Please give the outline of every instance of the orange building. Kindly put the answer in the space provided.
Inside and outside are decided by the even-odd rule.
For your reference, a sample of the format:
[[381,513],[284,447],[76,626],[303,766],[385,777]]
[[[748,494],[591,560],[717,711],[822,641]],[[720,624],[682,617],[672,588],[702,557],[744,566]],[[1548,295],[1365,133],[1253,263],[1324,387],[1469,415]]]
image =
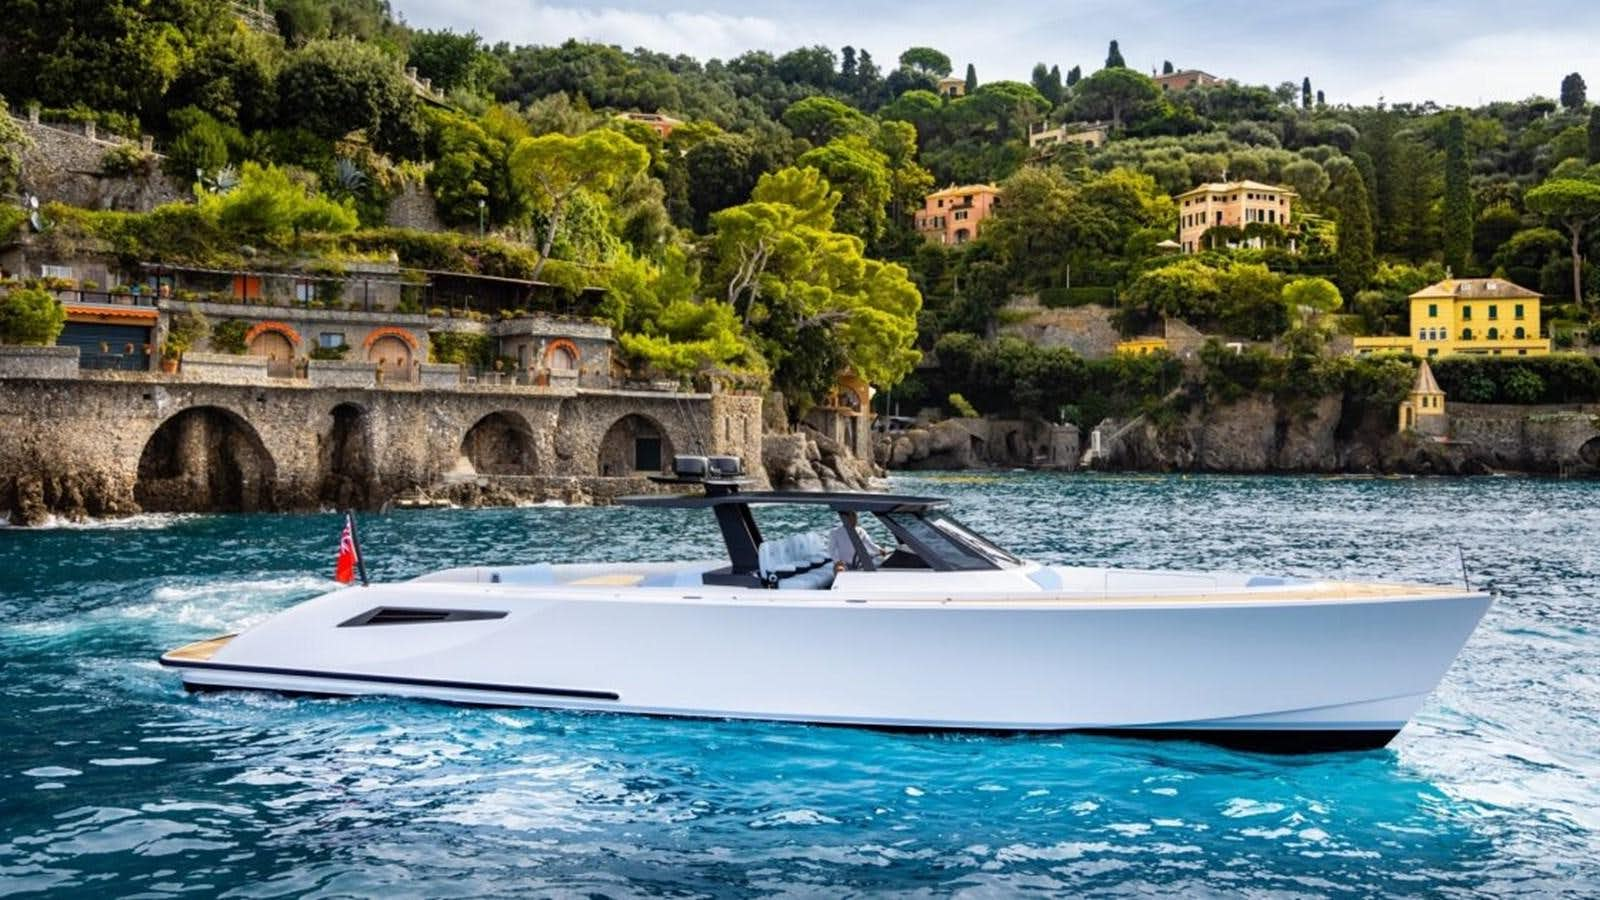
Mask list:
[[945,245],[958,245],[966,243],[977,236],[980,223],[991,215],[1000,202],[1000,189],[991,183],[951,187],[926,195],[924,208],[915,215],[915,227],[928,241]]
[[683,124],[682,120],[658,113],[632,112],[626,112],[618,115],[618,117],[643,124],[655,131],[663,140],[669,137],[672,131],[678,126]]
[[1152,79],[1162,90],[1167,91],[1180,92],[1196,86],[1206,86],[1220,83],[1223,79],[1200,70],[1186,69],[1167,74],[1153,75]]
[[[1179,242],[1184,253],[1194,253],[1207,248],[1202,241],[1206,232],[1214,227],[1226,227],[1243,230],[1256,223],[1287,228],[1291,222],[1293,201],[1299,196],[1290,188],[1245,180],[1233,182],[1203,184],[1174,198],[1179,210]],[[1230,241],[1230,246],[1244,246],[1261,247],[1264,243],[1261,237],[1244,234],[1241,240]]]

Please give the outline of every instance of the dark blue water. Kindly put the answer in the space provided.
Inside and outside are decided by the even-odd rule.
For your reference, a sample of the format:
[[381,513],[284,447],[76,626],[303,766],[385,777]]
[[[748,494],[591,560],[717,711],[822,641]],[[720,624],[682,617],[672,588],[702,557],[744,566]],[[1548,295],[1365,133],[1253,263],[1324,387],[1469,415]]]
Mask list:
[[[1510,479],[1373,481],[1029,476],[899,478],[896,487],[954,496],[959,516],[1027,555],[1052,561],[1457,581],[1459,544],[1477,581],[1501,597],[1422,715],[1386,751],[1294,758],[1258,756],[1197,745],[1084,737],[1024,738],[895,735],[846,729],[458,708],[392,700],[297,700],[246,694],[187,696],[153,658],[173,645],[246,625],[327,588],[339,520],[328,516],[151,518],[100,526],[0,532],[0,894],[298,896],[752,895],[1150,893],[1181,895],[1591,895],[1600,890],[1600,538],[1600,484]],[[405,512],[363,520],[374,577],[391,579],[473,561],[702,557],[710,530],[695,515],[608,509]]]

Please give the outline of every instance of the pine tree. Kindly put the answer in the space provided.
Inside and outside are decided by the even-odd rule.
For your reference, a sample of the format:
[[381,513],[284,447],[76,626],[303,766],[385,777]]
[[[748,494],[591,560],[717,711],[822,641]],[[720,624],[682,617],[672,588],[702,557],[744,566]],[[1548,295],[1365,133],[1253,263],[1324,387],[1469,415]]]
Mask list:
[[1581,110],[1586,103],[1586,84],[1580,73],[1573,72],[1563,78],[1560,89],[1560,101],[1562,106],[1573,111]]
[[970,62],[967,66],[965,76],[965,92],[969,95],[976,91],[978,83],[974,65]]
[[1313,95],[1309,75],[1303,78],[1301,89],[1302,109],[1309,110],[1312,106],[1312,99]]
[[1114,39],[1110,41],[1107,58],[1105,64],[1105,68],[1125,68],[1126,66],[1124,59],[1120,51],[1117,40]]
[[1082,79],[1081,67],[1075,64],[1067,74],[1065,83],[1069,87],[1074,86]]
[[1444,263],[1458,276],[1465,275],[1473,237],[1473,227],[1464,124],[1459,114],[1453,114],[1448,121],[1445,142],[1445,157],[1442,235]]
[[1335,198],[1337,225],[1337,246],[1335,262],[1336,280],[1345,296],[1350,299],[1367,286],[1376,270],[1374,254],[1373,229],[1368,202],[1368,190],[1362,179],[1359,169],[1353,167],[1340,178]]

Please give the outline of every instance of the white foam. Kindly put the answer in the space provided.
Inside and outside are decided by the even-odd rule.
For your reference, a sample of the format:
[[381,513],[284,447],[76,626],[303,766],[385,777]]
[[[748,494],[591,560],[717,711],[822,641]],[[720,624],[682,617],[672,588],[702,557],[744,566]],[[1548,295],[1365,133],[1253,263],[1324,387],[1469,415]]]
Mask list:
[[43,523],[35,526],[12,525],[11,520],[11,511],[0,512],[0,527],[31,528],[35,530],[57,529],[64,530],[162,530],[187,520],[202,518],[200,513],[144,513],[121,517],[87,518],[76,520],[53,515],[47,516]]
[[186,579],[157,587],[150,593],[150,602],[119,607],[116,614],[128,618],[163,621],[180,625],[213,630],[236,630],[250,626],[281,610],[287,600],[298,599],[337,589],[340,585],[331,579],[306,575],[245,580],[236,579],[201,581]]

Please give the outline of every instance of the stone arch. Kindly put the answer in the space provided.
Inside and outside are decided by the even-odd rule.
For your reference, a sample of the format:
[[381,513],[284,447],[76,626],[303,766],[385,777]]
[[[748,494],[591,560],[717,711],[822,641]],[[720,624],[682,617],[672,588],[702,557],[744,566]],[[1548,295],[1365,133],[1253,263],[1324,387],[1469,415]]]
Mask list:
[[409,370],[414,360],[414,349],[406,342],[393,335],[385,335],[367,344],[367,361],[382,365],[387,371],[400,371]]
[[136,502],[147,512],[249,512],[275,509],[276,464],[253,426],[238,414],[216,406],[198,406],[183,410],[165,420],[146,441],[139,460],[134,492]]
[[326,431],[319,435],[319,501],[335,508],[363,508],[375,505],[377,489],[377,476],[372,419],[367,409],[356,403],[345,402],[334,406],[329,413],[330,422]]
[[561,338],[552,341],[547,345],[542,362],[545,367],[553,371],[577,371],[581,363],[581,353],[577,345],[569,339]]
[[666,429],[655,419],[645,415],[634,413],[621,417],[608,428],[601,442],[598,463],[599,475],[616,477],[633,475],[643,472],[670,472],[674,453],[671,440]]
[[532,428],[522,415],[508,411],[496,411],[483,416],[468,431],[462,441],[460,452],[476,473],[487,475],[537,475],[536,447]]
[[1579,447],[1577,455],[1580,460],[1588,466],[1600,468],[1600,435],[1588,440]]

